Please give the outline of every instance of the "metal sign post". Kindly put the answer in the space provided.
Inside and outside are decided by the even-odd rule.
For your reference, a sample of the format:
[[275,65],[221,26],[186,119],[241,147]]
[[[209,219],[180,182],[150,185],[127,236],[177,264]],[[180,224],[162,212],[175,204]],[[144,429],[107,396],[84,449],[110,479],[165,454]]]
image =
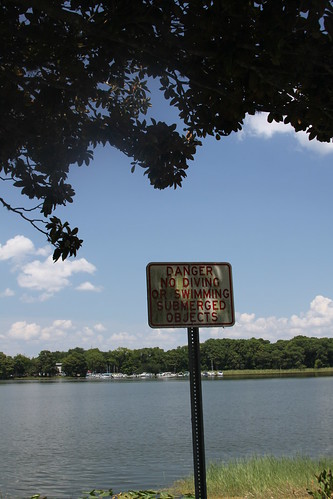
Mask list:
[[192,437],[194,470],[195,490],[195,495],[196,499],[207,499],[206,478],[205,457],[204,436],[203,413],[201,378],[200,355],[199,327],[188,328],[188,349],[190,380],[191,402]]
[[196,499],[207,499],[203,415],[200,356],[199,327],[224,327],[231,326],[235,323],[232,283],[231,268],[230,264],[225,262],[213,263],[207,262],[193,263],[195,262],[165,263],[158,262],[147,264],[148,322],[152,328],[175,328],[186,327],[188,332],[188,348],[190,379],[192,432],[195,490]]

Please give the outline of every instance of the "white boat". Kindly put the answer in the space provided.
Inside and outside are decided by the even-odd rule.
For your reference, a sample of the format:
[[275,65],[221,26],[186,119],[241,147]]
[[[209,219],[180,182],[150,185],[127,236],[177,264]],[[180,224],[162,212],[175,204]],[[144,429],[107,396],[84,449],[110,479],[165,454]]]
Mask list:
[[154,375],[151,373],[144,372],[138,375],[140,376],[138,377],[143,378],[152,378]]

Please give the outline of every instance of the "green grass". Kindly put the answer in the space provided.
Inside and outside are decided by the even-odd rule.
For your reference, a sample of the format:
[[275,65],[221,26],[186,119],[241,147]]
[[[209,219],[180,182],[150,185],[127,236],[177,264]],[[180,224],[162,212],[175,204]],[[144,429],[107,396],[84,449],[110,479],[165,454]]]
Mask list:
[[[206,472],[207,478],[207,499],[214,499],[310,499],[309,491],[315,492],[319,490],[317,477],[324,470],[333,470],[333,457],[315,460],[305,457],[285,458],[267,457],[256,457],[231,461],[227,463],[213,464],[209,465]],[[176,482],[171,488],[163,491],[129,491],[114,495],[111,490],[95,490],[83,494],[80,499],[98,498],[129,499],[178,499],[188,497],[194,498],[194,481],[192,476]],[[315,494],[314,498],[333,498],[332,478],[330,474],[331,480],[328,495]],[[47,499],[37,494],[30,499]],[[0,498],[5,499],[6,496],[0,494]]]
[[[207,493],[208,499],[242,498],[247,499],[272,499],[311,498],[306,489],[314,491],[317,487],[317,481],[315,476],[325,469],[333,469],[333,458],[324,458],[317,461],[302,457],[292,458],[257,457],[246,460],[237,460],[222,464],[210,464],[207,469]],[[174,495],[180,496],[194,491],[193,476],[189,478],[176,482],[171,491]]]
[[298,375],[310,376],[317,375],[324,376],[328,376],[333,375],[333,366],[328,368],[305,368],[283,369],[265,369],[231,370],[224,370],[224,377],[243,377],[278,376]]

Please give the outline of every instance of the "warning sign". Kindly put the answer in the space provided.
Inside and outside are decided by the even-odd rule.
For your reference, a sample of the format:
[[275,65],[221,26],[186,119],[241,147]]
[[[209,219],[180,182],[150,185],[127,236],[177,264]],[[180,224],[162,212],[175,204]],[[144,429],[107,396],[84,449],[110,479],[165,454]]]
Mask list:
[[147,268],[148,315],[148,322],[151,328],[180,327],[219,327],[231,326],[235,323],[232,283],[231,265],[227,263],[148,263]]

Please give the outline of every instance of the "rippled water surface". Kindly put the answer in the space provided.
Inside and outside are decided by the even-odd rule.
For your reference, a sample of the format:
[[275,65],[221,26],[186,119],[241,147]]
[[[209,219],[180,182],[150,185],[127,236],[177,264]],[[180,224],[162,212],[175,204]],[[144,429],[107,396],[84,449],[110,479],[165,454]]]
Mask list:
[[[11,497],[26,497],[38,492],[53,498],[76,498],[85,490],[96,488],[113,488],[114,491],[164,487],[193,471],[190,410],[190,389],[188,380],[76,381],[59,380],[55,381],[0,382],[0,492]],[[313,457],[333,456],[333,377],[316,377],[312,378],[284,378],[228,380],[202,380],[206,457],[207,462],[258,455],[293,456],[301,454]]]

